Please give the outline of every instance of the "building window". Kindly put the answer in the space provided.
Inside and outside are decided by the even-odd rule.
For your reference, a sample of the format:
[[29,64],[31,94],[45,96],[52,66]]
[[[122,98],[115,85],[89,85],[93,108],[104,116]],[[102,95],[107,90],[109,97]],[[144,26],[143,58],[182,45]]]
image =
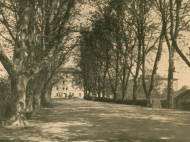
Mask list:
[[68,87],[65,89],[68,90]]
[[68,78],[68,75],[66,73],[66,78]]
[[64,86],[63,89],[64,90],[65,90]]
[[57,90],[59,90],[59,86],[57,86]]
[[81,93],[79,93],[79,97],[81,97]]
[[65,81],[63,81],[63,84],[65,84]]
[[74,97],[74,93],[72,93],[73,98]]
[[60,94],[56,93],[56,97],[57,96]]

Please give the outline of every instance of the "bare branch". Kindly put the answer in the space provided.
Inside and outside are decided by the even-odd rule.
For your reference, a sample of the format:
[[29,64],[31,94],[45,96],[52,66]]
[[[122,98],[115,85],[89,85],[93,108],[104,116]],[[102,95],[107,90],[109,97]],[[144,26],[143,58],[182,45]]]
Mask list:
[[0,32],[0,36],[7,41],[13,46],[14,45],[13,41],[6,37]]
[[14,69],[13,63],[7,56],[4,52],[2,48],[3,48],[1,44],[0,47],[0,60],[2,64],[8,73],[11,78],[14,76],[15,76],[16,72]]
[[3,12],[1,8],[1,14],[3,18],[3,20],[0,20],[1,23],[5,26],[9,33],[9,34],[13,40],[15,43],[16,41],[16,39],[12,31],[11,30],[7,20],[5,17],[4,13]]
[[177,44],[175,39],[173,38],[175,37],[171,37],[173,45],[176,51],[184,61],[190,68],[190,62],[189,61],[179,48]]

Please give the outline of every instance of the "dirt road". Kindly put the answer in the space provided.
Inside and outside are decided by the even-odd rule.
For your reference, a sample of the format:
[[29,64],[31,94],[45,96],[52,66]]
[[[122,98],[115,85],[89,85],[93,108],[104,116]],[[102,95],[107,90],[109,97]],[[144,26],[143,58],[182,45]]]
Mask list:
[[17,142],[23,141],[30,142],[34,141],[39,142],[65,142],[69,141],[78,142],[107,142],[112,141],[121,142],[119,141],[128,142],[190,142],[190,112],[186,111],[181,111],[167,110],[147,108],[136,106],[131,106],[105,103],[89,101],[78,99],[53,99],[52,103],[50,108],[41,110],[33,116],[32,120],[29,120],[30,125],[26,127],[6,128],[0,128],[0,141],[19,141]]

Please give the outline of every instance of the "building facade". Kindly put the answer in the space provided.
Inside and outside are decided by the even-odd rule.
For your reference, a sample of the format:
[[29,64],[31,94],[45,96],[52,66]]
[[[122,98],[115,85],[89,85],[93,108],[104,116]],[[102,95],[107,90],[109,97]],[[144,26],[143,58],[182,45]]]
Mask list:
[[[167,88],[168,83],[168,79],[166,78],[158,78],[159,79],[157,79],[159,83],[160,81],[160,90],[162,93],[164,89]],[[178,91],[178,79],[173,79],[173,89],[174,91]]]
[[82,89],[75,85],[75,83],[73,81],[73,77],[72,73],[64,73],[64,75],[62,79],[55,85],[54,86],[52,89],[52,92],[51,97],[54,98],[83,98],[84,96],[84,91]]

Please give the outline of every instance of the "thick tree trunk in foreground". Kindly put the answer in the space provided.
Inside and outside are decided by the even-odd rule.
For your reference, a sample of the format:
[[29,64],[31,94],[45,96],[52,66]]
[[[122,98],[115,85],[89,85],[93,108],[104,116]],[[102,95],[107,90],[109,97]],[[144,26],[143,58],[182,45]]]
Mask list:
[[14,85],[11,93],[13,97],[12,101],[12,105],[9,107],[11,107],[11,111],[9,110],[11,112],[5,112],[10,114],[6,116],[6,122],[4,123],[5,127],[7,125],[25,125],[27,123],[25,117],[25,109],[26,105],[25,101],[26,97],[26,88],[28,80],[26,76],[24,75],[20,75],[15,79],[12,81],[15,83]]
[[14,124],[19,125],[23,125],[25,124],[25,120],[24,113],[26,105],[25,103],[26,95],[26,87],[28,82],[29,76],[27,72],[26,73],[25,63],[27,54],[27,45],[26,45],[28,37],[28,30],[30,10],[29,5],[29,1],[27,0],[24,3],[22,0],[18,0],[19,4],[20,5],[18,13],[19,17],[17,23],[18,28],[17,30],[19,31],[18,36],[15,40],[15,48],[14,52],[13,61],[12,61],[5,55],[3,51],[1,51],[1,61],[3,65],[7,71],[11,79],[11,91],[12,97],[11,112],[6,111],[7,114],[10,113],[9,117],[5,118],[7,119],[5,123],[5,125],[10,125]]
[[[57,12],[54,3],[50,2],[49,4],[44,1],[42,3],[42,7],[38,7],[38,2],[30,0],[17,0],[9,2],[2,1],[2,4],[5,3],[5,7],[1,8],[1,22],[8,31],[9,34],[12,39],[12,45],[14,46],[14,50],[12,60],[4,53],[2,48],[0,44],[0,60],[9,75],[10,79],[11,79],[12,103],[9,107],[7,104],[6,114],[10,113],[10,115],[6,115],[7,121],[6,119],[5,125],[17,124],[20,125],[25,124],[24,113],[26,109],[29,110],[36,107],[35,103],[31,103],[36,101],[37,106],[40,106],[40,101],[41,88],[34,91],[37,91],[29,94],[35,94],[35,96],[33,97],[29,95],[26,100],[26,87],[29,79],[30,79],[42,69],[48,62],[51,57],[47,55],[49,54],[53,55],[51,51],[59,50],[57,49],[60,45],[63,52],[64,51],[62,43],[62,39],[68,35],[60,31],[65,31],[65,25],[67,27],[67,21],[71,14],[71,8],[75,5],[75,1],[73,0],[63,2],[59,1],[57,9]],[[42,39],[46,38],[47,36],[49,41],[45,41],[45,45],[39,42]],[[48,29],[53,31],[44,32],[44,26],[53,27]],[[49,17],[43,17],[44,11],[47,11]],[[53,15],[54,21],[50,22]],[[7,9],[8,13],[4,14],[3,11],[6,12]],[[56,21],[60,21],[59,22],[58,26]],[[52,9],[47,10],[47,7]],[[10,41],[9,37],[5,36]],[[40,22],[37,25],[36,22]],[[49,48],[46,50],[46,46]],[[25,104],[25,100],[27,103],[27,105]],[[54,50],[55,46],[57,48]],[[68,50],[66,54],[70,51]]]

